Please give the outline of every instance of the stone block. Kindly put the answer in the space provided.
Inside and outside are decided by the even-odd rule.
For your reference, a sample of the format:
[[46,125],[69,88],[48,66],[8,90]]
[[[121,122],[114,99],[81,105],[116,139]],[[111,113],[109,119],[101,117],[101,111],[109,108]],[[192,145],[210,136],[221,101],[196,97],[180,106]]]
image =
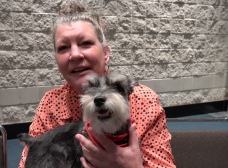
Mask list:
[[195,12],[197,5],[193,3],[196,3],[194,2],[185,2],[187,3],[191,3],[189,4],[185,4],[185,19],[196,19],[196,17],[197,17]]
[[168,78],[168,64],[146,64],[145,67],[145,79],[159,79]]
[[193,78],[191,77],[185,77],[181,78],[181,83],[180,90],[183,91],[188,90],[192,90],[193,88]]
[[224,74],[226,69],[227,63],[225,62],[213,62],[212,64],[214,67],[214,73],[218,75],[220,74]]
[[183,65],[182,63],[172,63],[174,64],[170,63],[172,64],[168,64],[167,71],[169,79],[170,78],[178,78],[182,77]]
[[33,121],[34,117],[36,113],[36,110],[38,106],[38,104],[34,104],[30,105],[24,105],[21,107],[23,112],[21,115],[21,121],[25,122],[32,121]]
[[37,81],[37,85],[40,86],[47,86],[54,85],[54,78],[53,69],[36,69]]
[[220,20],[219,22],[218,20],[217,29],[219,34],[222,34],[227,35],[228,33],[228,21],[224,21]]
[[140,80],[139,83],[146,86],[150,88],[154,91],[157,92],[158,91],[158,87],[157,80]]
[[207,20],[196,20],[195,26],[196,24],[195,29],[195,33],[203,33],[207,32]]
[[5,106],[10,105],[16,105],[20,103],[19,100],[19,90],[15,88],[9,88],[7,89],[0,89],[0,101],[1,105]]
[[220,18],[220,9],[222,8],[215,6],[209,6],[208,11],[208,19],[211,20],[219,20]]
[[146,3],[143,1],[134,1],[132,7],[132,16],[137,17],[146,17],[147,8],[146,7],[147,3]]
[[207,63],[192,63],[190,67],[190,72],[192,76],[196,76],[205,75],[206,73],[206,72],[205,68]]
[[119,30],[118,24],[118,20],[117,16],[103,16],[105,17],[101,17],[105,20],[106,29],[105,31],[106,37],[107,39],[107,34],[112,34],[116,32],[117,32],[118,28]]
[[118,32],[124,33],[125,32],[130,33],[131,31],[131,26],[132,26],[131,22],[131,18],[129,17],[119,17],[118,20]]
[[114,49],[113,54],[110,58],[110,61],[112,65],[123,65],[132,64],[132,55],[131,50],[115,50]]
[[169,85],[170,83],[169,92],[173,92],[180,91],[181,78],[170,78]]
[[109,1],[98,1],[102,4],[99,5],[101,6],[99,12],[100,15],[112,16],[116,16],[118,11],[118,5],[117,1],[113,0]]
[[162,107],[170,106],[169,105],[169,103],[170,93],[157,93],[159,98],[159,102]]
[[202,5],[197,5],[195,12],[196,14],[196,19],[201,20],[207,20],[208,19],[209,7],[210,6]]
[[206,53],[204,50],[195,50],[194,58],[194,62],[200,62],[211,61],[209,60],[208,59]]
[[38,96],[38,91],[37,87],[28,87],[24,88],[19,88],[20,99],[20,103],[23,104],[38,103],[39,103]]
[[178,19],[184,19],[185,10],[184,5],[185,7],[184,3],[173,3],[172,6],[172,17]]
[[183,33],[184,20],[180,19],[172,19],[172,33]]
[[32,9],[32,1],[30,0],[14,0],[10,3],[12,3],[12,10],[14,11],[21,12],[30,11],[31,13]]
[[[117,7],[118,15],[121,16],[126,16],[130,17],[132,12],[132,3],[131,0],[119,0],[117,1],[118,9]],[[133,11],[135,11],[135,13],[138,13],[138,9],[134,9]]]
[[35,47],[37,51],[38,50],[53,50],[54,47],[53,46],[52,38],[51,33],[35,33],[35,40],[34,40],[36,43]]
[[194,20],[184,20],[183,33],[192,34],[196,33],[195,32],[195,29],[196,25],[195,27],[196,21]]
[[147,13],[147,17],[152,18],[156,18],[160,17],[160,7],[159,3],[155,2],[149,2],[145,1],[148,3],[145,3],[145,5]]
[[39,61],[38,58],[35,57],[35,55],[33,51],[17,51],[17,55],[18,61],[17,63],[19,68],[35,68],[37,65],[37,61]]
[[54,67],[55,61],[55,55],[53,51],[39,51],[34,53],[34,57],[36,58],[37,67],[39,68],[43,68]]
[[14,47],[14,33],[12,32],[6,31],[2,31],[4,32],[0,32],[0,50],[12,50]]
[[[159,49],[146,49],[145,52],[144,62],[147,63],[161,63],[163,60],[164,59],[162,55],[161,57],[160,51]],[[164,54],[165,58],[166,58],[166,57]],[[161,58],[161,61],[160,59]]]
[[35,0],[37,1],[32,1],[32,5],[31,7],[33,12],[36,13],[57,13],[60,9],[60,8],[64,6],[68,1],[57,0],[53,1],[55,0]]
[[134,49],[143,49],[144,47],[144,34],[132,34],[132,42],[131,42],[133,50]]
[[33,50],[34,48],[34,37],[32,32],[16,32],[15,35],[15,49],[20,50]]
[[8,123],[17,122],[21,121],[21,118],[22,110],[20,106],[6,106],[8,107],[3,107],[2,110],[2,118],[4,123]]
[[115,35],[117,36],[116,40],[117,40],[115,44],[117,45],[115,46],[116,48],[125,49],[130,49],[131,47],[131,45],[132,41],[131,36],[130,34],[118,33]]
[[204,88],[204,77],[202,76],[196,76],[194,77],[193,78],[193,90],[202,89]]
[[32,17],[33,15],[34,26],[34,30],[37,31],[43,31],[50,32],[52,28],[52,16],[48,14],[33,14]]
[[169,17],[168,18],[172,17],[172,3],[165,1],[167,2],[161,2],[160,5],[160,13],[159,17],[165,18]]
[[171,34],[170,40],[171,44],[170,42],[172,48],[175,49],[182,49],[183,39],[184,39],[184,35],[180,34]]
[[112,73],[112,71],[126,75],[130,77],[132,77],[132,72],[131,74],[132,70],[131,72],[131,66],[111,66],[110,69]]
[[18,75],[18,71],[16,70],[0,70],[0,88],[9,88],[18,87],[17,79]]
[[7,0],[1,0],[0,10],[3,11],[11,11],[11,1]]
[[33,18],[31,14],[25,13],[14,13],[14,20],[15,30],[18,31],[32,31],[34,30],[33,23]]
[[12,14],[11,12],[1,11],[0,12],[0,21],[1,19],[0,26],[0,30],[11,30],[12,32],[13,28],[13,19]]
[[206,48],[211,49],[218,49],[223,42],[224,41],[220,41],[219,43],[218,39],[219,41],[218,36],[218,35],[207,35],[206,38]]
[[152,48],[158,48],[159,46],[159,35],[157,34],[145,34],[144,37],[144,42],[145,48],[149,48],[147,49]]
[[195,36],[192,34],[184,34],[182,44],[183,49],[194,49],[194,42]]
[[150,18],[146,18],[146,33],[158,33],[160,30],[160,19]]
[[36,77],[35,70],[31,69],[32,70],[28,69],[22,69],[20,70],[19,71],[19,85],[20,87],[35,86],[36,84]]
[[162,49],[167,49],[171,48],[170,39],[171,41],[170,37],[171,39],[171,35],[169,34],[160,34],[158,35],[159,43],[159,48]]
[[182,70],[183,70],[181,74],[182,74],[182,77],[187,77],[192,76],[191,71],[191,63],[183,63],[182,66],[183,66]]
[[206,35],[202,34],[197,34],[199,35],[195,35],[194,38],[194,44],[195,42],[194,47],[196,49],[205,49],[206,41]]
[[147,60],[149,61],[150,60],[146,58],[145,54],[145,50],[143,49],[134,49],[136,50],[132,50],[132,55],[131,52],[129,52],[132,56],[132,59],[131,58],[129,55],[129,60],[132,60],[132,61],[131,64],[133,63],[136,64],[141,64],[145,62],[146,63],[148,63]]
[[213,82],[214,84],[213,80],[214,82],[214,76],[205,76],[203,77],[204,79],[203,88],[205,89],[209,89],[213,88]]
[[218,28],[219,24],[218,26],[218,21],[216,21],[208,20],[207,23],[207,27],[206,32],[209,34],[218,34],[219,32]]
[[39,101],[42,99],[46,92],[47,92],[53,89],[58,88],[60,87],[58,86],[39,86],[38,89],[38,95]]
[[181,50],[183,51],[182,62],[193,62],[194,61],[194,57],[196,53],[195,50],[187,49],[185,50]]
[[0,51],[0,69],[13,69],[18,67],[18,58],[16,52],[17,51]]
[[157,92],[160,93],[169,92],[170,90],[170,79],[158,79],[157,82],[158,87],[157,85],[158,89]]
[[145,18],[132,18],[132,29],[129,30],[132,30],[132,33],[145,33],[146,25],[146,23]]
[[160,19],[160,27],[159,25],[160,29],[159,33],[170,33],[172,29],[172,20],[169,18],[163,18],[165,19],[161,18]]
[[156,62],[157,63],[168,63],[170,59],[170,50],[168,49],[160,49],[159,51],[158,49],[159,53],[158,51],[159,55],[154,55],[154,57],[157,57]]
[[[219,17],[220,19],[224,20],[228,20],[228,16],[227,15],[228,11],[227,6],[220,6],[218,10],[220,11],[216,11],[220,14]],[[228,3],[228,2],[227,1],[227,3]]]
[[144,73],[145,65],[132,65],[132,75],[133,79],[139,80],[146,79],[144,77]]

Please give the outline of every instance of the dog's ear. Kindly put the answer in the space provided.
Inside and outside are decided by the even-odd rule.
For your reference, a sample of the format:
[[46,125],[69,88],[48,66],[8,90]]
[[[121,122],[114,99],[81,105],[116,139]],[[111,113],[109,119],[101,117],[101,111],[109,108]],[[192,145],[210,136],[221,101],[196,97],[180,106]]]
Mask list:
[[133,92],[134,88],[134,86],[137,86],[138,84],[139,83],[135,81],[129,77],[125,75],[116,73],[110,73],[112,74],[108,75],[107,74],[106,81],[109,81],[110,79],[110,83],[111,83],[116,86],[119,91],[124,93],[128,95],[129,95]]
[[140,84],[138,82],[134,80],[129,77],[127,77],[128,79],[128,85],[129,91],[128,92],[129,94],[127,95],[129,95],[133,92],[134,88],[134,86],[138,86]]
[[26,133],[20,133],[22,134],[18,134],[17,137],[23,145],[31,146],[29,145],[31,145],[35,138]]

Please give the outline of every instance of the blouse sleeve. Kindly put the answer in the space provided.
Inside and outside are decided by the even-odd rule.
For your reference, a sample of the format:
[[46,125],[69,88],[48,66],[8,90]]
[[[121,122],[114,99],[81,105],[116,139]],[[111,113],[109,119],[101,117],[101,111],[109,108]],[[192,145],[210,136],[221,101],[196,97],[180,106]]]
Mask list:
[[132,96],[132,111],[131,115],[135,120],[136,122],[137,134],[140,141],[143,164],[145,168],[175,168],[175,162],[172,154],[170,142],[171,140],[171,136],[168,131],[166,120],[165,112],[161,106],[160,107],[158,96],[151,90],[147,88],[145,91],[145,86],[141,86],[141,90],[143,90],[142,94],[136,94]]

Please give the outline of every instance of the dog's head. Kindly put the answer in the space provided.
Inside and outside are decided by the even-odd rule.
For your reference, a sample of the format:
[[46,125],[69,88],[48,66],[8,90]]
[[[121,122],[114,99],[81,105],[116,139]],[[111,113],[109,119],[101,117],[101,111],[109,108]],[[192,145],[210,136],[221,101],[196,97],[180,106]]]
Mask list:
[[130,118],[129,109],[129,96],[132,92],[134,87],[137,83],[126,76],[121,74],[111,73],[113,74],[106,74],[101,77],[94,73],[87,76],[86,78],[88,82],[83,85],[84,95],[81,95],[81,103],[83,110],[83,120],[86,122],[88,119],[90,121],[91,125],[95,130],[96,132],[100,133],[103,131],[109,133],[115,133],[123,124],[125,122]]

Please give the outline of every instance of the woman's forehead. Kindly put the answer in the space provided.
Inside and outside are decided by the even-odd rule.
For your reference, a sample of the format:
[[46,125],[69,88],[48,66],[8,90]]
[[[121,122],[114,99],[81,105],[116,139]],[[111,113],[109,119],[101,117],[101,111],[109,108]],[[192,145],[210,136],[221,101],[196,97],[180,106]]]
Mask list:
[[83,36],[97,37],[95,30],[95,29],[92,24],[86,21],[76,21],[78,22],[70,23],[66,23],[58,27],[56,31],[55,38],[65,37],[66,38],[72,36],[72,34],[78,36],[78,37]]

